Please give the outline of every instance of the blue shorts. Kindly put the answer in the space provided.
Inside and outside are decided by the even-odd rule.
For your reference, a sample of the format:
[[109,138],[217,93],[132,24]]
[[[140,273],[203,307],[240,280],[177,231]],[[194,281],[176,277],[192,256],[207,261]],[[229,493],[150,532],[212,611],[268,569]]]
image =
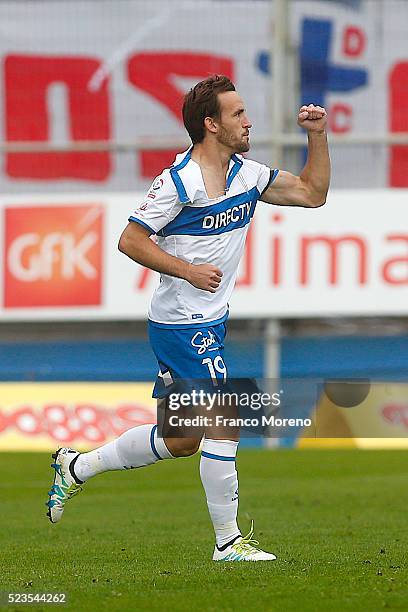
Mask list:
[[166,397],[174,389],[173,384],[177,381],[214,381],[214,379],[225,382],[227,378],[227,370],[224,360],[224,341],[226,334],[226,323],[220,323],[214,326],[204,325],[200,327],[178,329],[174,328],[166,328],[149,320],[148,326],[150,343],[159,365],[159,371],[153,391],[153,397],[158,398]]

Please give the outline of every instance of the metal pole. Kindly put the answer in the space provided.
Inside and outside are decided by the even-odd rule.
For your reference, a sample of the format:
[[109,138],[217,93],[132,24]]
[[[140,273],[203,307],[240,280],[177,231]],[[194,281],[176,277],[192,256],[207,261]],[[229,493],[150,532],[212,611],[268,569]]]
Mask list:
[[266,339],[265,364],[265,370],[267,378],[276,380],[280,374],[280,321],[277,319],[268,319],[267,321],[265,337]]
[[[277,319],[269,319],[266,324],[265,337],[265,376],[267,380],[267,392],[271,395],[276,392],[279,392],[280,388],[280,342],[281,338],[280,321]],[[265,447],[272,448],[278,446],[279,442],[278,438],[274,437],[265,437]]]
[[[283,130],[286,109],[285,104],[285,67],[287,40],[287,26],[288,0],[274,0],[271,4],[273,8],[273,32],[271,50],[271,130],[272,134],[271,157],[271,167],[282,167],[283,159],[283,141],[281,137]],[[265,376],[268,382],[268,391],[271,395],[278,390],[280,371],[280,323],[278,319],[269,319],[266,324],[265,337]],[[278,439],[273,437],[265,437],[265,445],[270,448],[278,446]]]
[[[281,136],[285,113],[285,65],[287,42],[288,16],[288,0],[274,0],[271,4],[273,7],[273,32],[271,50],[271,55],[272,59],[271,64],[271,124],[272,138]],[[278,168],[282,166],[283,158],[283,144],[280,138],[274,142],[272,139],[271,156],[271,165]]]

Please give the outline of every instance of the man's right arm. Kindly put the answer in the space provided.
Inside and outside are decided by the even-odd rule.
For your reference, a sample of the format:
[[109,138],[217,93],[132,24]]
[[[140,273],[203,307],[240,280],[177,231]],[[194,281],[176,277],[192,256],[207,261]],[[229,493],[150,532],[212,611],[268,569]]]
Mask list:
[[149,230],[135,221],[131,221],[124,230],[120,238],[118,247],[120,251],[136,262],[155,271],[171,276],[184,279],[195,287],[204,290],[215,293],[221,281],[222,273],[217,267],[211,264],[204,264],[194,265],[174,256],[170,255],[164,251],[150,239],[150,234]]

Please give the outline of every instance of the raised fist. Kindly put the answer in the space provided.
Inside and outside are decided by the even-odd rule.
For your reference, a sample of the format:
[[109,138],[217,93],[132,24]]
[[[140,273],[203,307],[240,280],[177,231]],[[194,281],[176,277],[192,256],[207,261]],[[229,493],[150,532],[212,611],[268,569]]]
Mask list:
[[301,107],[298,116],[298,125],[303,128],[309,131],[320,132],[324,132],[326,127],[327,121],[327,114],[325,108],[311,104],[307,106],[305,105]]

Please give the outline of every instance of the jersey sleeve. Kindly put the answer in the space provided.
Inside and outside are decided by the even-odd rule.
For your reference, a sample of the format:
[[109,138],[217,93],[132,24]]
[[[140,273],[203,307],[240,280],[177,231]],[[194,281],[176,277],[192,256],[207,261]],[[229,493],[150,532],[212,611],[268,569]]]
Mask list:
[[129,217],[129,221],[136,222],[148,229],[153,235],[158,232],[177,216],[180,211],[182,206],[179,200],[177,192],[168,169],[167,169],[153,181],[150,188],[139,207],[135,209]]
[[263,164],[259,164],[259,168],[258,181],[257,186],[260,194],[262,195],[271,184],[272,184],[279,172],[279,170],[270,168]]

